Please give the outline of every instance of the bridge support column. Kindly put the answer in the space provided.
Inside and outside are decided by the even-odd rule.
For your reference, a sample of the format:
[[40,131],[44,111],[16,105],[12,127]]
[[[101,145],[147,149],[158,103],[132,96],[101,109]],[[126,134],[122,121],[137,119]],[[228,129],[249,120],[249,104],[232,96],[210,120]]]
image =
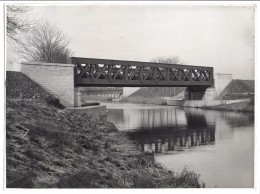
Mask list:
[[184,100],[204,100],[205,93],[206,91],[206,87],[187,87],[187,88],[184,93]]
[[74,107],[81,107],[81,93],[80,88],[75,88],[74,91]]
[[184,90],[184,100],[191,100],[191,93],[189,88],[186,88],[185,92]]
[[203,98],[205,100],[212,100],[216,99],[217,95],[217,91],[216,91],[215,87],[210,87],[206,89],[205,94]]
[[203,91],[199,92],[191,92],[191,100],[202,100],[205,92]]

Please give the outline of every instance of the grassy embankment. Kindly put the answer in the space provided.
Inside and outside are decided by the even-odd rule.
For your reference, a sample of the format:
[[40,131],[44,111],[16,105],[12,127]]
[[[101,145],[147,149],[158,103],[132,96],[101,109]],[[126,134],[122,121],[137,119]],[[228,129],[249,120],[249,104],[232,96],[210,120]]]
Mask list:
[[247,112],[254,112],[254,80],[232,80],[223,91],[222,91],[218,97],[219,100],[231,100],[246,99],[250,99],[250,101],[245,101],[236,103],[228,104],[216,105],[218,106],[201,107],[204,109],[218,110],[225,111]]
[[211,110],[230,111],[239,112],[249,112],[253,113],[254,111],[254,103],[253,101],[249,102],[247,101],[243,101],[245,102],[241,102],[229,104],[225,104],[213,106],[201,107],[202,109]]
[[175,93],[176,95],[184,91],[186,89],[183,87],[176,88],[162,87],[144,87],[142,88],[141,88],[129,96],[124,98],[120,101],[125,102],[126,102],[142,104],[150,104],[163,105],[167,105],[166,99],[162,98],[165,97],[169,97],[174,95]]
[[91,122],[88,115],[80,115],[74,114],[63,108],[56,99],[44,91],[44,90],[21,73],[13,72],[7,72],[6,109],[6,160],[7,188],[14,188],[105,188],[109,187],[126,188],[142,188],[195,187],[201,187],[202,185],[199,180],[199,176],[193,172],[185,170],[179,174],[169,171],[154,161],[153,154],[141,153],[133,142],[124,134],[118,131],[112,123],[104,121]]

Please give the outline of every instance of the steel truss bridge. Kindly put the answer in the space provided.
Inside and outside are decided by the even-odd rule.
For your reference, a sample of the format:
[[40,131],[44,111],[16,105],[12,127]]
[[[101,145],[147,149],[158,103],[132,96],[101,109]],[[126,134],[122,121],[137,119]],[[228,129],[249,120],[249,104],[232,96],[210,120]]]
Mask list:
[[214,85],[213,67],[196,66],[188,65],[166,64],[162,63],[142,62],[133,61],[111,60],[104,59],[84,58],[72,57],[71,60],[72,64],[75,64],[75,68],[74,81],[76,87],[94,86],[127,87],[156,87],[160,86],[165,87],[199,87],[206,88]]

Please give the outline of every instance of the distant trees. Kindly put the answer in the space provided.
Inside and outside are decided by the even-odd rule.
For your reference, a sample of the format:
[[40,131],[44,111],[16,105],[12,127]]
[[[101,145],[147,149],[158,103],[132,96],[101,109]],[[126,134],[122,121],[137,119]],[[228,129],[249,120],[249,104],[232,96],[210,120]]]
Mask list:
[[171,56],[169,57],[159,57],[155,58],[152,60],[151,61],[151,62],[160,63],[175,64],[180,64],[184,65],[185,63],[183,60],[182,62],[178,56]]
[[34,61],[38,62],[55,63],[68,63],[68,58],[72,56],[73,52],[68,48],[70,41],[66,35],[54,25],[53,25],[47,20],[39,24],[23,37],[23,41],[20,42],[20,46],[18,52],[22,58],[30,62]]

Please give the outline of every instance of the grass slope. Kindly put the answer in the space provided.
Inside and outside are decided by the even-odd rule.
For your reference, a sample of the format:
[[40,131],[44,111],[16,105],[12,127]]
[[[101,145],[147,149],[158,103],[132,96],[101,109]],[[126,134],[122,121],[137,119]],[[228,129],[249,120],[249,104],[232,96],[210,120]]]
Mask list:
[[153,154],[145,153],[141,153],[133,142],[124,134],[118,131],[113,124],[105,121],[91,122],[88,115],[80,115],[74,114],[59,106],[58,100],[53,97],[40,88],[37,84],[33,83],[29,78],[18,72],[7,72],[6,129],[6,180],[8,188],[109,188],[113,187],[122,188],[195,187],[202,187],[198,175],[185,169],[179,174],[169,171],[154,161]]
[[201,107],[202,109],[215,110],[226,111],[243,112],[249,112],[253,113],[254,111],[254,101],[243,101],[245,102],[241,102],[229,104],[222,105],[224,104],[213,106],[209,106]]
[[168,87],[143,87],[145,88],[141,88],[129,96],[121,99],[122,102],[127,102],[143,104],[152,104],[165,105],[167,104],[165,99],[164,99],[161,97],[173,96],[175,93],[176,95],[182,92],[187,88],[183,87],[178,87],[174,88]]
[[247,98],[251,97],[250,93],[253,94],[254,92],[254,80],[232,80],[227,86],[220,94],[218,97],[218,99],[226,100],[230,100]]

